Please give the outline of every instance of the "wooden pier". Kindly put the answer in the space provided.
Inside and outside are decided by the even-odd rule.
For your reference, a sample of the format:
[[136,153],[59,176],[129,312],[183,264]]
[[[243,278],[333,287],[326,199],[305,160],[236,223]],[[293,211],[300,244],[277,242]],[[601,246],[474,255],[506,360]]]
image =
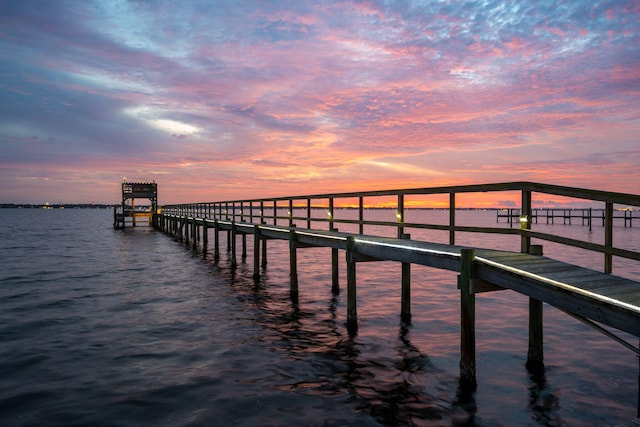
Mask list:
[[[153,218],[157,211],[157,184],[154,182],[150,183],[146,182],[128,182],[123,179],[122,186],[122,198],[120,206],[114,206],[114,221],[113,226],[117,229],[124,229],[129,218],[130,224],[135,227],[139,218],[145,218],[149,224],[153,225]],[[135,203],[135,199],[149,199],[150,204],[150,208],[143,210],[136,210]]]
[[[236,265],[238,236],[242,245],[242,258],[246,258],[246,237],[253,235],[253,277],[258,280],[267,261],[267,241],[273,239],[288,241],[290,258],[290,295],[295,301],[298,297],[297,251],[309,247],[326,247],[332,250],[332,291],[340,292],[338,280],[339,250],[345,253],[347,280],[347,312],[345,322],[350,333],[357,334],[357,264],[361,262],[394,261],[401,263],[402,279],[398,290],[401,296],[400,316],[403,322],[412,322],[410,264],[416,264],[459,272],[459,280],[455,291],[460,293],[461,332],[460,345],[460,382],[474,389],[476,380],[475,297],[478,293],[510,289],[529,297],[529,339],[527,366],[532,371],[544,370],[543,331],[543,306],[544,302],[578,319],[640,355],[637,345],[624,340],[609,330],[616,329],[640,338],[640,278],[633,280],[612,275],[613,256],[640,262],[640,252],[616,247],[612,239],[615,207],[640,207],[640,195],[617,193],[524,182],[351,193],[323,194],[265,199],[240,200],[164,206],[162,213],[153,217],[155,227],[198,248],[199,243],[206,254],[209,249],[209,229],[214,233],[214,260],[219,260],[221,231],[228,234],[227,242],[232,266]],[[604,203],[604,240],[601,244],[538,232],[532,229],[535,197],[538,193],[600,202]],[[461,226],[456,224],[456,196],[461,193],[520,191],[521,205],[518,212],[519,228]],[[409,196],[443,194],[449,196],[449,224],[405,223],[405,198]],[[532,244],[532,238],[538,242],[549,241],[600,253],[603,257],[602,270],[588,269],[542,256],[542,244]],[[512,252],[456,245],[456,232],[494,233],[511,235],[520,240],[520,252]],[[372,200],[395,200],[396,222],[365,220],[365,197],[370,207]],[[409,229],[431,229],[449,231],[449,245],[410,239]],[[358,199],[358,219],[336,219],[334,210],[340,201]],[[392,227],[394,238],[365,234],[365,228],[373,227]],[[358,233],[340,232],[336,226],[342,224],[358,227]],[[640,418],[640,399],[637,412]]]
[[[591,208],[574,208],[570,209],[562,208],[534,208],[531,213],[531,219],[533,223],[538,223],[545,219],[547,224],[555,224],[556,220],[561,221],[563,225],[571,225],[577,221],[583,226],[588,226],[591,231],[593,223],[600,224],[604,227],[606,224],[606,212],[604,208],[597,209]],[[628,208],[624,208],[614,212],[612,219],[615,222],[620,221],[626,227],[632,227],[634,219],[640,221],[640,210],[632,210]],[[509,224],[519,224],[521,215],[521,208],[509,208],[505,209],[497,210],[496,219],[499,223],[501,218],[505,218]]]

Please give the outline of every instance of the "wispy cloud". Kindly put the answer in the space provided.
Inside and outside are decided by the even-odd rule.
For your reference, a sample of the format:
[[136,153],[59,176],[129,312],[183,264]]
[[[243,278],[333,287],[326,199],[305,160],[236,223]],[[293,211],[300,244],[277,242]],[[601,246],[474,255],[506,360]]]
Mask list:
[[[4,2],[0,7],[0,170],[6,185],[0,188],[0,201],[37,201],[49,196],[66,201],[110,200],[117,196],[117,184],[123,175],[159,181],[165,202],[294,194],[364,188],[414,186],[523,179],[632,192],[640,177],[640,52],[637,26],[640,8],[633,0],[564,3],[546,1],[408,2],[222,2],[190,1],[186,2],[68,1],[50,2]],[[94,193],[82,191],[91,181]]]

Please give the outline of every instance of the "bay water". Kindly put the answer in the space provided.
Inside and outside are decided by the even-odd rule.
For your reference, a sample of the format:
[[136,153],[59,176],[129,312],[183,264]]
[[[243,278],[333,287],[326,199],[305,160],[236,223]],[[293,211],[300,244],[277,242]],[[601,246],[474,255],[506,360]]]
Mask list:
[[[340,259],[341,294],[331,294],[331,252],[324,247],[298,250],[299,300],[293,302],[289,295],[288,242],[269,241],[268,264],[259,281],[252,280],[252,237],[248,236],[248,258],[233,270],[226,250],[216,264],[211,253],[204,253],[147,226],[113,230],[111,210],[0,209],[0,426],[141,426],[403,426],[603,426],[626,422],[636,416],[639,360],[631,351],[550,306],[545,304],[545,373],[536,376],[526,370],[528,298],[509,290],[477,295],[476,320],[478,386],[473,394],[459,386],[459,297],[455,273],[412,265],[412,324],[400,322],[400,264],[388,262],[358,264],[358,334],[351,337],[346,328],[346,281],[343,252]],[[518,251],[520,242],[516,236],[458,233],[458,244]],[[593,268],[601,268],[603,256],[544,242],[545,255]],[[603,229],[598,226],[534,224],[534,229],[603,243]],[[640,250],[640,228],[615,224],[615,244],[631,249]],[[461,211],[456,214],[461,225],[496,225],[496,211]],[[640,280],[640,263],[614,261],[614,274]],[[435,223],[445,223],[448,211],[407,210],[407,222],[429,214]],[[407,230],[415,238],[440,242],[449,240],[446,231]],[[373,214],[392,221],[394,212],[381,210]],[[336,211],[336,218],[348,218],[358,211]],[[624,338],[637,345],[637,338],[622,334]],[[364,233],[387,232],[371,228]]]

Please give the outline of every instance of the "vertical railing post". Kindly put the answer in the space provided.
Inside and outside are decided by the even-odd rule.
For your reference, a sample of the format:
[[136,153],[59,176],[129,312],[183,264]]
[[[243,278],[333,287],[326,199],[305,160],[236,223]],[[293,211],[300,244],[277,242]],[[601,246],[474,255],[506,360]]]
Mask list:
[[613,244],[613,202],[606,202],[605,209],[605,250],[607,250],[604,256],[605,261],[604,270],[605,273],[608,274],[612,273],[612,256],[611,251]]
[[531,218],[532,212],[531,205],[532,201],[531,196],[531,191],[527,190],[522,190],[522,199],[520,216],[521,230],[521,253],[529,253],[530,243],[531,239],[528,232],[531,228]]
[[359,196],[359,234],[364,234],[364,200],[363,196]]
[[329,230],[333,230],[334,228],[334,221],[333,223],[334,215],[334,200],[331,196],[329,199],[328,215],[329,225]]
[[289,199],[288,206],[288,211],[287,216],[288,214],[288,226],[291,227],[293,226],[293,199]]
[[311,227],[311,199],[309,198],[307,198],[307,228],[310,229]]
[[264,211],[263,213],[264,207],[264,202],[261,200],[259,203],[259,219],[258,221],[261,225],[265,223],[264,220]]
[[[396,217],[398,223],[403,224],[404,222],[404,193],[399,193],[397,197],[397,208]],[[404,232],[404,228],[401,224],[397,228],[397,238],[401,239]]]
[[451,192],[449,195],[449,244],[454,246],[455,242],[455,225],[456,221],[455,218],[456,214],[455,193]]
[[461,348],[460,371],[460,378],[461,382],[475,386],[476,382],[476,357],[475,334],[475,294],[472,293],[471,285],[471,281],[473,277],[473,265],[475,254],[474,249],[461,249],[461,266],[460,270],[459,283],[461,294]]

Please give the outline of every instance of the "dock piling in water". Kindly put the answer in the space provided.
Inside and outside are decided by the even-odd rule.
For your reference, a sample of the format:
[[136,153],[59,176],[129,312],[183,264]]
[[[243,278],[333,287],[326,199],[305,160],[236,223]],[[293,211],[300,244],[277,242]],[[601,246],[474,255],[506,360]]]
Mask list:
[[462,383],[476,385],[476,355],[475,332],[475,294],[472,292],[471,283],[474,277],[474,265],[475,249],[462,249],[460,259],[460,271],[459,280],[461,299],[460,313],[461,317],[461,329],[460,348],[461,352],[460,365],[460,377]]
[[[407,325],[411,323],[411,263],[403,262],[401,265],[401,321]],[[410,240],[410,234],[403,234],[401,239]]]
[[347,266],[347,317],[346,321],[348,330],[353,334],[357,331],[358,327],[357,322],[357,308],[356,273],[355,244],[355,240],[353,236],[349,236],[347,239],[346,262]]

